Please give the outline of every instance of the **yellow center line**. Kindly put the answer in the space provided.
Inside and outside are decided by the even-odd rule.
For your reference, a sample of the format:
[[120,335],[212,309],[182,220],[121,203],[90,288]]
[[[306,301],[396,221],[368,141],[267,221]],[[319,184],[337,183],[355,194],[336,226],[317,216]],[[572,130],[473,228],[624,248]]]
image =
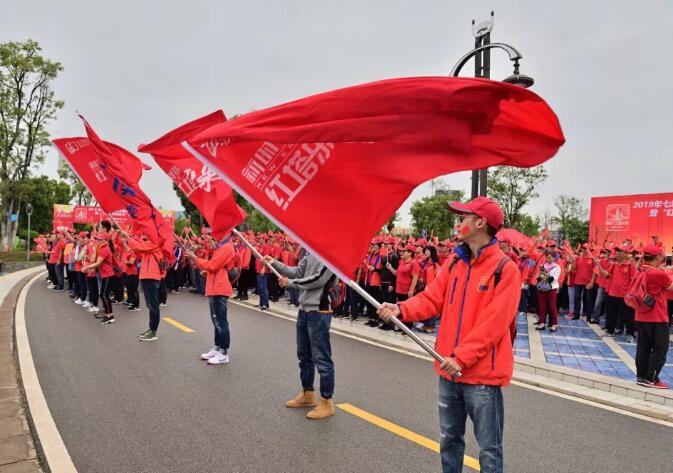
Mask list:
[[172,325],[182,331],[188,333],[194,333],[194,330],[173,319],[170,317],[163,317],[163,320],[168,323]]
[[[439,443],[379,417],[347,403],[340,403],[336,407],[390,432],[394,434],[424,447],[436,453],[439,453]],[[478,460],[465,454],[464,459],[464,464],[470,468],[480,472],[480,468]]]

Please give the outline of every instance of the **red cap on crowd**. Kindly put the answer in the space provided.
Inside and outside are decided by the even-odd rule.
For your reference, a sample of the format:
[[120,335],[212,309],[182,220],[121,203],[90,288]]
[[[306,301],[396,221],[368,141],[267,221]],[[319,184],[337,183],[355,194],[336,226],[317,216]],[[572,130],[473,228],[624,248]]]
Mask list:
[[621,251],[627,253],[631,252],[632,248],[628,245],[622,245],[620,246],[615,248],[616,251]]
[[420,239],[415,242],[416,247],[417,246],[421,246],[424,247],[428,246],[428,243],[426,239]]
[[386,237],[383,239],[383,243],[386,244],[394,244],[394,239],[391,237]]
[[110,234],[106,232],[101,232],[103,233],[99,233],[93,238],[100,240],[109,240],[111,239],[111,235]]
[[651,244],[646,246],[642,249],[643,253],[644,254],[650,256],[658,256],[663,254],[663,250],[660,246]]
[[82,238],[87,237],[87,232],[85,231],[80,232],[78,235],[81,239]]
[[498,203],[491,199],[483,196],[480,196],[466,203],[456,202],[450,202],[448,205],[450,211],[461,215],[470,214],[474,214],[486,220],[488,224],[496,230],[498,230],[504,225],[504,215]]

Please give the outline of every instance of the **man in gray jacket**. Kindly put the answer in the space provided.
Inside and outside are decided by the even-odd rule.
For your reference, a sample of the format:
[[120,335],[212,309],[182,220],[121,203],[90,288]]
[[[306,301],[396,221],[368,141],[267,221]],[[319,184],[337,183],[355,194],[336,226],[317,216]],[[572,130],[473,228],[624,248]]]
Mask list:
[[[309,419],[323,419],[334,415],[333,393],[334,389],[334,365],[332,359],[329,329],[331,325],[331,308],[329,300],[329,288],[336,276],[311,254],[306,251],[296,267],[287,266],[269,256],[265,257],[283,277],[279,279],[279,286],[300,290],[299,300],[300,306],[296,326],[296,339],[302,387],[302,392],[293,399],[287,402],[286,406],[291,408],[314,407],[306,414]],[[315,368],[317,368],[320,378],[320,402],[316,403],[314,388]]]

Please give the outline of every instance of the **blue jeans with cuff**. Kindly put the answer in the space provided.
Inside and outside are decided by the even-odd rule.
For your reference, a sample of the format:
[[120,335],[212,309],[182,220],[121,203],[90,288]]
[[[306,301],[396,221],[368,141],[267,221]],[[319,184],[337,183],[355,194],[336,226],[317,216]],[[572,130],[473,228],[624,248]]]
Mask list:
[[299,310],[296,326],[297,355],[299,362],[301,384],[304,390],[313,390],[316,367],[320,377],[320,392],[322,397],[328,399],[332,398],[335,384],[334,364],[332,358],[330,336],[329,332],[332,318],[331,314],[312,311]]

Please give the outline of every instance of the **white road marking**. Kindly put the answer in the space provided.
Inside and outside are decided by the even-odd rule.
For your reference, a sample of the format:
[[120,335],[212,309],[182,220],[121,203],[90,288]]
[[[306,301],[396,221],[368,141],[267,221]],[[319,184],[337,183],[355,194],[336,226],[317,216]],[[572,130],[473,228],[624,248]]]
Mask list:
[[27,332],[25,318],[25,308],[27,293],[34,282],[43,276],[45,272],[41,272],[30,280],[21,291],[17,304],[15,314],[15,323],[16,339],[21,377],[29,408],[38,437],[50,469],[53,473],[78,473],[71,459],[54,421],[41,388],[35,368]]

